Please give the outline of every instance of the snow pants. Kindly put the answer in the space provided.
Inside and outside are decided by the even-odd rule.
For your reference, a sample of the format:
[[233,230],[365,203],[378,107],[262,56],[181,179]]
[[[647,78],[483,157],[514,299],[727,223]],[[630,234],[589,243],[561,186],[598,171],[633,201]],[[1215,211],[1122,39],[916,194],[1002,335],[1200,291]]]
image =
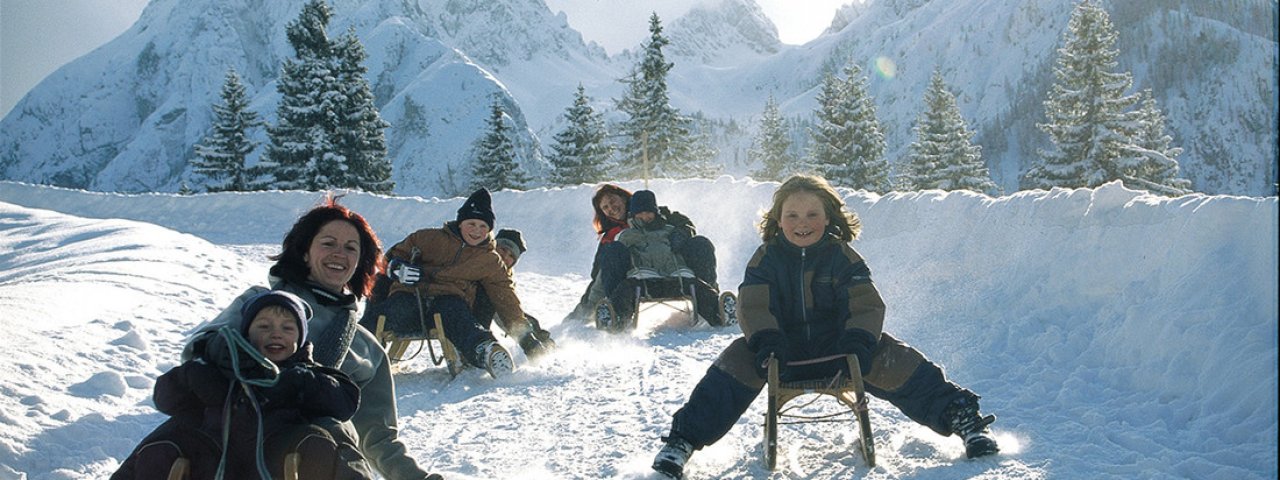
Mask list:
[[[723,351],[694,389],[685,405],[674,414],[670,436],[684,439],[698,449],[716,442],[726,434],[748,408],[767,383],[757,372],[754,353],[749,349],[745,338],[738,338]],[[943,415],[944,409],[954,400],[965,396],[976,401],[979,396],[947,380],[941,368],[927,359],[916,349],[885,333],[873,352],[871,371],[863,377],[867,392],[892,404],[910,418],[944,436],[952,433]]]
[[480,323],[465,300],[459,296],[451,295],[442,295],[431,298],[426,314],[429,319],[436,314],[440,314],[444,330],[444,335],[455,347],[466,360],[473,366],[484,368],[484,361],[476,351],[476,347],[486,341],[492,341],[496,340],[491,331]]

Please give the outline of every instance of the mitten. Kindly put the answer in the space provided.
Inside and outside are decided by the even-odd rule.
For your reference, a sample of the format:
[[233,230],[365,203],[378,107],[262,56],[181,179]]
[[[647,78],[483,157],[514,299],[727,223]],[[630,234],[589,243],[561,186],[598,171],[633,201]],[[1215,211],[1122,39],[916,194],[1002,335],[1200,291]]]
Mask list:
[[842,353],[855,355],[858,359],[861,372],[860,373],[865,376],[870,372],[872,365],[872,355],[876,342],[875,337],[865,330],[857,329],[852,329],[846,331],[841,337],[839,344]]
[[522,349],[528,358],[533,359],[542,355],[555,348],[556,344],[551,338],[549,332],[545,330],[531,330],[519,339],[519,344]]
[[[203,351],[195,351],[196,355],[210,365],[216,368],[228,378],[234,379],[253,380],[269,379],[273,374],[254,358],[254,353],[237,345],[235,363],[230,352],[227,339],[220,331],[213,333],[203,345]],[[239,336],[238,332],[231,334]],[[235,370],[238,365],[239,371]]]
[[262,396],[266,405],[294,405],[299,402],[305,386],[308,382],[314,379],[314,372],[302,365],[296,365],[290,368],[283,369],[277,377],[275,385],[262,389]]
[[421,269],[408,263],[398,259],[392,259],[388,267],[388,276],[406,286],[411,286],[417,283],[421,278]]
[[785,338],[780,331],[771,329],[755,333],[751,338],[747,346],[755,352],[755,362],[754,366],[758,375],[762,378],[768,378],[768,360],[771,356],[777,359],[780,368],[786,364],[789,356]]

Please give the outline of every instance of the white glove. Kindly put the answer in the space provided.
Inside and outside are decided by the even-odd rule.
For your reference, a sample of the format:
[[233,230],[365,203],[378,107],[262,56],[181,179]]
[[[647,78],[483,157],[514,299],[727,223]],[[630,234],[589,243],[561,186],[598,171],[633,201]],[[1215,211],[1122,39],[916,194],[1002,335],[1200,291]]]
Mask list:
[[393,259],[390,264],[388,273],[391,278],[407,286],[411,286],[417,283],[421,278],[421,268],[413,266],[399,260]]

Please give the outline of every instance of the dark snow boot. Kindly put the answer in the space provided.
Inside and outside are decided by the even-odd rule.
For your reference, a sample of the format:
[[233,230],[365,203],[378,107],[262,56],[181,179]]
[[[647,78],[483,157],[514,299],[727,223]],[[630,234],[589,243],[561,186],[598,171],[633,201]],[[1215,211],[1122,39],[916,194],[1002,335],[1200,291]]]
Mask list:
[[678,437],[667,437],[663,439],[666,443],[655,458],[652,468],[662,475],[670,479],[679,480],[683,478],[683,467],[691,455],[694,449],[690,443]]
[[730,326],[737,325],[738,321],[737,316],[737,296],[732,292],[725,291],[719,297],[719,304],[722,322],[719,326]]
[[617,330],[618,317],[610,301],[606,298],[597,303],[594,309],[595,322],[598,329],[612,332]]
[[944,411],[943,415],[954,434],[961,437],[965,441],[966,456],[971,459],[999,453],[999,448],[988,427],[995,419],[994,415],[980,416],[978,403],[976,398],[962,397],[952,402]]

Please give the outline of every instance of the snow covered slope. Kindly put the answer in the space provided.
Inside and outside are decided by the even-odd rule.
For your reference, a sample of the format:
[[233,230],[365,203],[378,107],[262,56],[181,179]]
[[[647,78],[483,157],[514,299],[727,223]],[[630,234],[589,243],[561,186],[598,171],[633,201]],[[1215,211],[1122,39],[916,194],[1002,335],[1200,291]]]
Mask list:
[[[770,476],[761,463],[761,401],[757,401],[724,440],[692,457],[688,478],[874,478],[1274,478],[1277,473],[1277,199],[1221,196],[1152,197],[1111,184],[1096,189],[1036,191],[1001,197],[935,191],[881,196],[842,192],[864,221],[864,237],[853,244],[866,257],[889,309],[885,327],[945,366],[951,378],[983,395],[984,408],[1001,416],[994,429],[1005,451],[992,459],[965,461],[960,443],[916,426],[879,399],[871,402],[880,462],[871,470],[853,453],[853,431],[836,423],[784,427],[778,472]],[[181,196],[109,194],[0,182],[0,361],[0,479],[102,479],[162,417],[149,406],[153,379],[175,363],[183,334],[216,312],[245,286],[265,280],[267,260],[296,216],[321,200],[317,193],[277,192]],[[547,324],[563,348],[536,365],[517,354],[517,373],[496,381],[472,370],[454,380],[421,357],[407,363],[397,378],[402,436],[420,462],[452,479],[535,478],[544,479],[649,478],[648,466],[673,413],[722,348],[740,334],[734,329],[680,327],[649,317],[635,333],[614,336],[562,321],[585,285],[594,239],[589,228],[591,187],[494,193],[498,226],[523,229],[531,249],[521,260],[516,284],[528,310]],[[688,214],[716,244],[722,286],[733,289],[758,238],[752,227],[776,185],[723,179],[652,183],[660,202]],[[400,198],[349,193],[342,201],[367,217],[386,243],[452,218],[462,199]]]

